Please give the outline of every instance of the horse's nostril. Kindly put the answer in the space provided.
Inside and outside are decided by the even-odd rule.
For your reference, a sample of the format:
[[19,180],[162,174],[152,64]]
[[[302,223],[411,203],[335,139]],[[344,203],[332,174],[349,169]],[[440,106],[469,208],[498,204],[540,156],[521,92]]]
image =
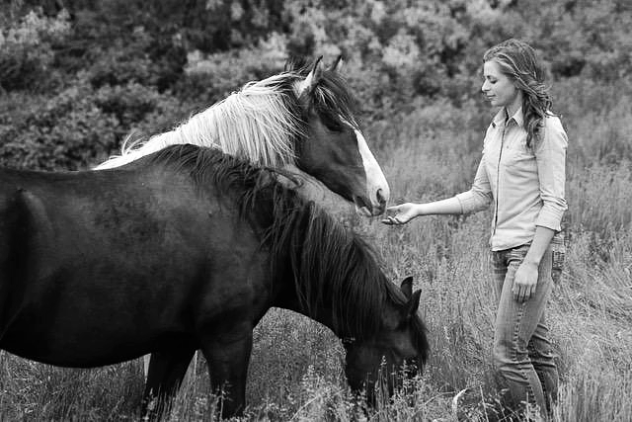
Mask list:
[[379,204],[385,204],[386,200],[382,194],[382,189],[378,189],[376,197]]

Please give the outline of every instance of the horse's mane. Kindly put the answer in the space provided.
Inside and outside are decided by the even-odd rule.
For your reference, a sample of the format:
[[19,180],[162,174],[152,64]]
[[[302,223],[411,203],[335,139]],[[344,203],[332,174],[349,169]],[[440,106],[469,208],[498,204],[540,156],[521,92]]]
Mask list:
[[[294,277],[297,295],[302,306],[311,314],[327,300],[333,312],[333,322],[336,333],[352,337],[373,336],[381,327],[380,311],[389,301],[401,305],[405,303],[405,299],[399,288],[389,281],[381,269],[375,250],[360,235],[345,227],[312,201],[308,201],[273,177],[276,171],[253,166],[249,163],[213,149],[201,148],[191,145],[180,145],[166,148],[148,158],[152,164],[170,165],[177,171],[187,171],[201,190],[210,182],[224,193],[232,197],[237,205],[241,216],[256,225],[256,231],[260,234],[262,246],[270,251],[273,270],[277,275]],[[418,333],[420,350],[427,350],[424,325],[419,318],[414,318]]]
[[294,64],[295,69],[289,70],[260,81],[250,82],[223,100],[195,115],[170,131],[153,136],[146,140],[123,146],[121,155],[113,157],[99,165],[96,169],[117,167],[159,150],[169,145],[186,143],[217,148],[224,152],[259,165],[279,168],[286,164],[295,164],[296,149],[307,137],[307,112],[311,109],[330,121],[338,122],[342,119],[354,125],[355,101],[345,80],[332,70],[324,70],[316,86],[305,97],[297,98],[296,85],[308,75],[308,67],[303,64]]

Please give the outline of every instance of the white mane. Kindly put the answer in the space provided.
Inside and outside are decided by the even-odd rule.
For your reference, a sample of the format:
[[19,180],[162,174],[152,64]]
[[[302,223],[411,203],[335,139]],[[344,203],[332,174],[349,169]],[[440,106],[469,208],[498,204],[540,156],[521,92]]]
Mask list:
[[288,73],[283,73],[263,80],[246,84],[242,89],[204,111],[193,116],[187,121],[171,131],[156,135],[139,145],[123,146],[121,155],[112,157],[95,168],[103,169],[121,166],[170,145],[188,143],[203,146],[218,148],[222,151],[260,165],[278,167],[295,163],[293,139],[301,134],[298,118],[278,88],[284,80],[292,76]]

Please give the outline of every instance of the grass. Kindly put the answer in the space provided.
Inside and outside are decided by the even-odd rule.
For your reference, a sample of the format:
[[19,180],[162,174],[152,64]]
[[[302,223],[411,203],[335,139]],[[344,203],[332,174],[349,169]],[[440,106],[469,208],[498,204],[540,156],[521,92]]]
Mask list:
[[[390,401],[383,399],[375,412],[350,397],[344,378],[342,345],[329,331],[308,319],[286,311],[272,310],[256,329],[247,395],[249,406],[243,420],[272,421],[435,421],[451,421],[450,399],[458,391],[469,386],[492,396],[500,385],[491,360],[492,328],[495,312],[490,276],[487,240],[490,215],[486,212],[466,217],[430,217],[413,221],[404,227],[391,228],[352,216],[347,206],[335,211],[378,246],[386,271],[396,283],[407,275],[414,275],[416,287],[423,288],[421,313],[429,328],[432,354],[423,376],[412,380]],[[629,119],[631,91],[627,84],[603,87],[570,80],[556,88],[566,102],[560,104],[570,139],[568,167],[567,199],[570,207],[565,220],[568,242],[567,264],[561,281],[554,289],[548,313],[561,378],[560,395],[554,411],[554,421],[632,421],[632,266],[632,143]],[[390,128],[378,123],[364,130],[369,141],[380,137],[379,159],[392,186],[393,201],[427,201],[447,197],[469,188],[480,151],[480,143],[491,112],[475,104],[459,110],[440,100],[397,119]],[[137,361],[108,368],[85,371],[51,368],[2,353],[0,360],[0,420],[135,420],[142,389],[141,363]],[[209,395],[206,369],[203,361],[181,391],[170,417],[173,421],[208,420],[219,398]],[[336,200],[325,197],[323,202],[332,207]]]

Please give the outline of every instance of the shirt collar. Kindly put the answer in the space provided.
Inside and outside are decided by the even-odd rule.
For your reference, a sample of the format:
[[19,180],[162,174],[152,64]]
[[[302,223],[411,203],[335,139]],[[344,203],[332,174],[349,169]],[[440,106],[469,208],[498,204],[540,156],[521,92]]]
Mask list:
[[[498,126],[503,124],[506,120],[507,113],[505,106],[498,111],[498,112],[493,119],[492,122],[493,127],[495,128]],[[516,124],[520,127],[524,127],[524,116],[522,111],[522,107],[520,107],[513,116],[512,116],[507,120],[514,120]]]

